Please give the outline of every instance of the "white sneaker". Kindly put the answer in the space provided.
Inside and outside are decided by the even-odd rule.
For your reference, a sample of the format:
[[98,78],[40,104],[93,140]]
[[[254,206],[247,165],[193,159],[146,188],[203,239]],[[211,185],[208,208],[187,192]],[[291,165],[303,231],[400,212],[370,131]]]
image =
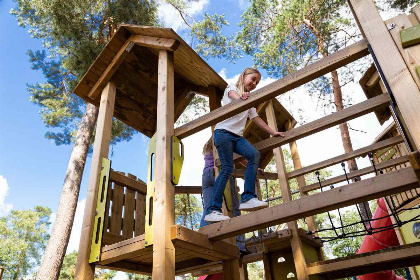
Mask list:
[[253,211],[261,209],[268,207],[268,203],[263,201],[261,201],[256,198],[253,198],[248,201],[244,203],[241,203],[239,208],[240,210],[249,211]]
[[216,211],[212,211],[211,213],[206,215],[204,218],[205,221],[210,222],[217,222],[227,220],[231,218],[229,217],[224,215],[220,212]]

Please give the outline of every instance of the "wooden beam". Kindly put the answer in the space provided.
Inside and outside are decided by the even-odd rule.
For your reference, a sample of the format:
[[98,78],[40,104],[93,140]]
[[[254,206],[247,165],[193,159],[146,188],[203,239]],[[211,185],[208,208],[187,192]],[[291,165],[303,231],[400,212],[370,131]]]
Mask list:
[[201,194],[202,192],[202,186],[175,186],[175,194]]
[[[274,180],[278,180],[278,176],[276,173],[270,172],[264,172],[264,175],[262,175],[259,171],[257,174],[257,179],[263,179]],[[234,169],[232,176],[238,178],[244,178],[245,170],[246,169]]]
[[353,151],[349,153],[345,154],[329,159],[320,162],[303,168],[292,171],[287,174],[288,179],[292,179],[330,166],[352,159],[363,156],[367,155],[369,152],[373,152],[381,149],[390,147],[400,143],[404,142],[403,136],[399,135],[392,138],[384,140],[362,148]]
[[342,278],[378,272],[392,269],[403,268],[420,264],[420,242],[419,242],[406,245],[393,247],[387,249],[361,254],[355,255],[348,257],[332,260],[316,263],[312,263],[308,265],[308,271],[310,275],[324,277],[321,279],[333,279]]
[[234,259],[230,260],[224,260],[223,263],[223,273],[224,279],[235,280],[240,280],[239,267],[239,260],[237,259]]
[[102,167],[102,158],[107,158],[108,156],[111,134],[112,119],[114,108],[116,92],[116,85],[111,81],[106,86],[102,92],[96,129],[96,134],[94,143],[91,168],[89,178],[88,188],[80,240],[75,273],[75,279],[80,280],[93,280],[95,265],[93,264],[89,264],[89,260],[91,248],[93,227],[95,216],[99,186],[100,174]]
[[144,254],[148,254],[152,252],[153,246],[145,247],[145,239],[143,235],[136,237],[119,242],[102,248],[101,258],[98,264],[105,265],[127,259],[139,256]]
[[395,98],[399,110],[402,115],[405,125],[412,138],[412,143],[418,151],[420,147],[420,127],[418,123],[420,116],[420,92],[397,47],[379,14],[373,0],[347,0],[350,6],[356,20],[363,35],[369,42],[374,52],[379,64]]
[[246,100],[235,101],[190,122],[180,127],[175,130],[175,135],[181,138],[184,138],[213,125],[223,120],[233,116],[247,109],[258,106],[261,103],[269,100],[277,96],[300,86],[356,60],[368,54],[366,39],[358,42],[316,62],[260,89],[256,91]]
[[115,182],[119,185],[127,187],[127,188],[138,192],[142,194],[146,194],[147,192],[147,186],[145,182],[133,179],[128,177],[123,174],[113,171],[111,171],[110,180],[111,182]]
[[[390,99],[387,94],[383,94],[345,109],[322,118],[285,132],[285,138],[277,137],[273,137],[254,144],[255,148],[262,152],[272,149],[279,146],[287,144],[310,135],[329,128],[347,121],[369,113],[379,108],[387,107]],[[241,160],[241,156],[234,154],[234,161]]]
[[125,261],[121,261],[106,265],[98,265],[99,268],[121,271],[129,273],[132,273],[146,275],[152,276],[152,266],[143,264]]
[[[288,227],[292,234],[290,241],[292,249],[297,277],[298,280],[309,280],[307,270],[305,257],[303,251],[303,245],[298,233],[298,226],[296,221],[291,221],[287,223]],[[282,197],[283,203],[292,202],[292,196],[289,184],[286,173],[286,167],[283,154],[281,147],[276,147],[278,148],[273,149],[274,158],[276,163],[276,168],[278,176]],[[273,103],[274,102],[270,101],[266,108],[266,114],[267,120],[269,127],[275,131],[279,131],[278,130],[274,108]],[[268,275],[266,278],[272,280],[271,271],[269,262],[270,258],[269,259],[265,254],[264,259],[264,269]]]
[[171,229],[175,222],[174,204],[175,198],[175,191],[171,181],[171,150],[172,142],[171,138],[174,133],[174,53],[162,49],[159,53],[157,120],[156,145],[156,152],[155,165],[160,168],[155,168],[155,194],[153,200],[154,240],[153,247],[153,280],[169,279],[175,279],[175,249],[171,239]]
[[[384,169],[399,165],[408,162],[409,160],[408,156],[404,156],[388,161],[381,162],[375,165],[379,173],[379,169]],[[373,165],[347,174],[347,179],[352,179],[367,174],[374,172]],[[346,180],[346,175],[341,175],[333,178],[328,179],[321,182],[321,187],[329,186]],[[320,188],[319,182],[309,185],[302,188],[302,191],[306,193]]]
[[178,40],[166,38],[153,37],[149,36],[138,35],[134,35],[131,40],[133,42],[141,46],[157,49],[161,50],[174,51],[179,47],[180,43]]
[[102,74],[95,84],[90,90],[88,94],[88,97],[92,99],[96,99],[98,96],[100,92],[110,80],[112,76],[118,69],[124,60],[128,55],[130,51],[132,46],[129,45],[134,43],[131,42],[131,36],[124,44]]
[[366,179],[361,181],[296,200],[253,212],[237,217],[201,228],[199,232],[207,234],[210,240],[218,240],[270,226],[292,221],[309,216],[340,208],[384,196],[404,191],[415,188],[418,184],[416,176],[412,168],[406,168],[397,171]]

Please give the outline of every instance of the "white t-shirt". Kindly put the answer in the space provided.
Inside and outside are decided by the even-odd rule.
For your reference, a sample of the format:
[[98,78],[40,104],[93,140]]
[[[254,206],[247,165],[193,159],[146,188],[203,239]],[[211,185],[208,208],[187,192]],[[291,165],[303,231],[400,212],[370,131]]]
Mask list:
[[[214,129],[224,129],[238,135],[243,136],[243,131],[245,127],[248,118],[252,119],[259,116],[258,115],[255,108],[253,107],[227,119],[218,123]],[[239,94],[239,90],[235,84],[229,84],[225,90],[224,95],[222,101],[223,106],[232,102],[234,100],[228,97],[228,93],[233,90]]]

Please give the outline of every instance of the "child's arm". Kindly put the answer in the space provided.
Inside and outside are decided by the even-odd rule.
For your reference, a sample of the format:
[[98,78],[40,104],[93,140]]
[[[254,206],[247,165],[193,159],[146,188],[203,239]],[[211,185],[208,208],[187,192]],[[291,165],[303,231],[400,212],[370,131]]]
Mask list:
[[275,131],[268,126],[259,116],[256,117],[252,119],[261,129],[262,129],[268,133],[272,136],[276,137],[280,136],[281,137],[285,137],[284,133],[282,132]]
[[249,97],[249,92],[243,92],[245,93],[241,96],[235,91],[234,90],[230,90],[228,93],[228,97],[234,100],[242,99],[245,100]]

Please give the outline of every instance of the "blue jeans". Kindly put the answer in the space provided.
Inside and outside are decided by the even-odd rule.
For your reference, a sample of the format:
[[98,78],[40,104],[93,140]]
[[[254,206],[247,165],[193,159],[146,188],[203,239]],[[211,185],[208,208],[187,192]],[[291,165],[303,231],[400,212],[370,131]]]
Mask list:
[[[200,224],[200,228],[211,224],[211,223],[204,220],[205,215],[207,210],[209,206],[215,181],[214,173],[213,168],[208,168],[203,171],[202,178],[202,189],[203,209],[203,213],[202,218]],[[234,178],[230,176],[230,181],[229,179],[232,201],[232,209],[234,217],[240,216],[241,214],[239,207],[239,201],[237,193],[235,187],[234,182]],[[236,236],[237,245],[241,251],[246,251],[245,244],[245,236],[243,234]]]
[[259,162],[260,154],[258,150],[243,137],[222,129],[222,130],[217,129],[214,133],[214,143],[216,147],[222,167],[221,171],[215,182],[209,206],[207,209],[207,215],[213,211],[217,211],[221,212],[223,197],[223,193],[229,177],[232,175],[234,167],[233,156],[233,152],[245,157],[248,161],[245,173],[245,177],[244,190],[241,196],[241,202],[243,203],[253,198],[257,197],[255,193],[255,184]]

